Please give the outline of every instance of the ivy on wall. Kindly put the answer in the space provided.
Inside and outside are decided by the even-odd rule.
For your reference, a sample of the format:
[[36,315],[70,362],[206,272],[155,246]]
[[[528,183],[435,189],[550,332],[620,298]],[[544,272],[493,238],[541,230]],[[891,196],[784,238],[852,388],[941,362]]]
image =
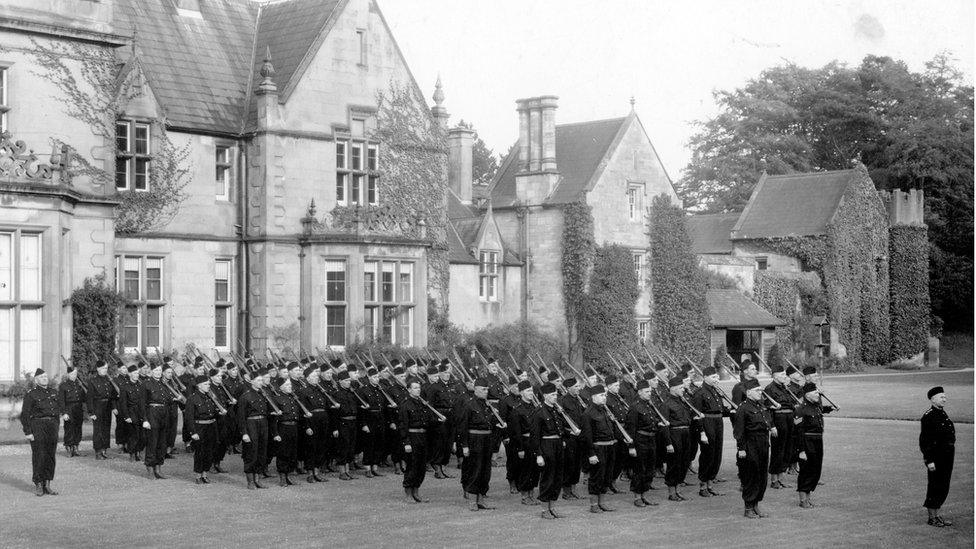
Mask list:
[[811,274],[801,275],[764,270],[755,272],[753,292],[753,300],[759,305],[775,316],[787,322],[788,326],[776,328],[777,342],[781,348],[791,349],[795,352],[802,350],[811,350],[816,343],[814,339],[818,337],[818,331],[807,328],[811,323],[813,315],[827,315],[827,309],[824,293],[818,276]]
[[69,299],[72,310],[72,365],[84,372],[92,372],[96,362],[102,360],[114,365],[117,338],[121,311],[127,300],[106,281],[106,275],[102,273],[92,278],[86,278],[82,287],[75,289]]
[[653,301],[652,328],[654,345],[662,345],[676,356],[685,356],[699,363],[706,363],[709,351],[709,317],[706,299],[706,282],[696,256],[692,251],[691,240],[687,230],[684,211],[670,202],[663,194],[653,198],[651,209],[650,249],[651,283]]
[[[144,94],[142,85],[124,85],[130,76],[136,84],[137,76],[122,73],[123,68],[113,50],[79,42],[42,42],[32,38],[29,53],[38,69],[37,74],[51,82],[59,91],[54,99],[62,104],[65,114],[81,122],[91,129],[93,135],[102,138],[106,148],[114,146],[116,117],[123,115],[128,102]],[[146,191],[123,191],[117,193],[120,202],[116,209],[115,231],[119,233],[137,233],[161,228],[171,220],[188,195],[184,190],[192,175],[188,166],[189,144],[179,148],[167,136],[164,119],[152,120],[152,144],[148,186]],[[108,154],[109,158],[90,160],[70,144],[55,140],[54,146],[65,145],[71,153],[67,171],[70,177],[80,176],[88,179],[93,187],[108,195],[114,192],[114,149]],[[104,164],[112,166],[106,171]]]
[[926,349],[929,332],[929,313],[930,309],[927,229],[923,226],[898,225],[891,227],[889,237],[890,289],[890,315],[891,355],[892,359],[910,358]]
[[594,228],[592,209],[583,199],[563,206],[563,224],[561,266],[564,304],[568,338],[568,347],[570,359],[577,363],[582,356],[580,345],[580,323],[588,276],[592,267],[595,253]]
[[584,361],[589,364],[606,366],[610,361],[608,354],[627,356],[638,345],[637,326],[634,311],[640,292],[630,250],[617,245],[607,245],[596,248],[593,259],[593,268],[589,279],[588,290],[581,303],[579,322],[580,341]]

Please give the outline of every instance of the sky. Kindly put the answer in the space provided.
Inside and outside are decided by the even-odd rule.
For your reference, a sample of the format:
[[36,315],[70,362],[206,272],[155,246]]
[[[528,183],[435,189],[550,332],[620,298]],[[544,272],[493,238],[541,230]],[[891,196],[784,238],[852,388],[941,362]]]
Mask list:
[[717,114],[712,92],[740,87],[767,67],[790,62],[806,67],[819,67],[835,59],[856,66],[868,54],[885,55],[905,61],[912,70],[923,70],[924,63],[945,49],[952,53],[967,82],[972,83],[974,71],[974,0],[852,0],[848,1],[720,0],[663,1],[637,0],[377,0],[411,70],[430,103],[436,79],[440,74],[452,125],[462,119],[473,124],[480,137],[496,152],[504,153],[517,138],[516,98],[550,94],[559,96],[556,124],[619,117],[630,112],[630,97],[668,173],[676,181],[692,155],[686,144],[695,131],[694,122]]

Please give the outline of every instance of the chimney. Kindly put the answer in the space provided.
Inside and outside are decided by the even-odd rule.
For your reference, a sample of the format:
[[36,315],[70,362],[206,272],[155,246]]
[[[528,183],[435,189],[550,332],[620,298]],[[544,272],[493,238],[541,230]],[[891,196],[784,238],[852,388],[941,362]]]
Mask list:
[[477,133],[473,130],[459,126],[449,130],[447,138],[449,151],[448,164],[448,180],[451,189],[459,198],[462,203],[468,205],[472,204],[473,164],[473,144]]
[[893,189],[887,196],[889,215],[889,222],[890,226],[901,225],[906,225],[923,227],[926,225],[924,219],[924,191],[921,189],[910,189],[906,192],[899,189]]
[[550,194],[559,178],[556,160],[555,127],[555,113],[558,97],[553,94],[516,100],[519,117],[519,170],[516,176],[516,189],[519,200],[526,204],[539,204]]

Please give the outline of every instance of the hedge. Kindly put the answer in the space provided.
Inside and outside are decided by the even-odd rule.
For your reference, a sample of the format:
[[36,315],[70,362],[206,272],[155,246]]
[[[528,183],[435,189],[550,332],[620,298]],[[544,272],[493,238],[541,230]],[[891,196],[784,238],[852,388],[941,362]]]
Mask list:
[[127,301],[124,296],[107,283],[105,274],[100,274],[93,278],[86,278],[82,287],[75,289],[69,300],[72,308],[72,364],[82,372],[92,372],[97,361],[103,360],[114,365],[121,311]]
[[636,348],[638,342],[635,308],[640,292],[631,251],[618,245],[606,245],[596,249],[593,262],[594,266],[589,280],[588,291],[583,299],[579,323],[580,339],[584,361],[604,369],[610,363],[609,354],[626,356],[628,352]]
[[930,309],[927,228],[918,226],[897,225],[891,228],[889,234],[890,296],[891,356],[894,360],[911,357],[926,350],[930,324],[929,313]]
[[579,327],[580,311],[585,295],[586,282],[592,265],[595,247],[594,234],[594,224],[591,207],[581,200],[564,206],[563,211],[564,222],[562,240],[561,270],[562,274],[564,311],[566,321],[569,356],[573,362],[577,362],[581,355],[579,343]]

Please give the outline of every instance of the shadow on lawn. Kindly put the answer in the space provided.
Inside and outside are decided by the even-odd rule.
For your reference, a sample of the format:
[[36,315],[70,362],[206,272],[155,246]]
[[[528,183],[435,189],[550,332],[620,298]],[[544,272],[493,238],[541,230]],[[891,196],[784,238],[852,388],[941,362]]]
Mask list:
[[33,493],[34,489],[34,484],[26,479],[20,477],[0,474],[0,485],[4,485],[9,486],[14,489],[29,493]]

